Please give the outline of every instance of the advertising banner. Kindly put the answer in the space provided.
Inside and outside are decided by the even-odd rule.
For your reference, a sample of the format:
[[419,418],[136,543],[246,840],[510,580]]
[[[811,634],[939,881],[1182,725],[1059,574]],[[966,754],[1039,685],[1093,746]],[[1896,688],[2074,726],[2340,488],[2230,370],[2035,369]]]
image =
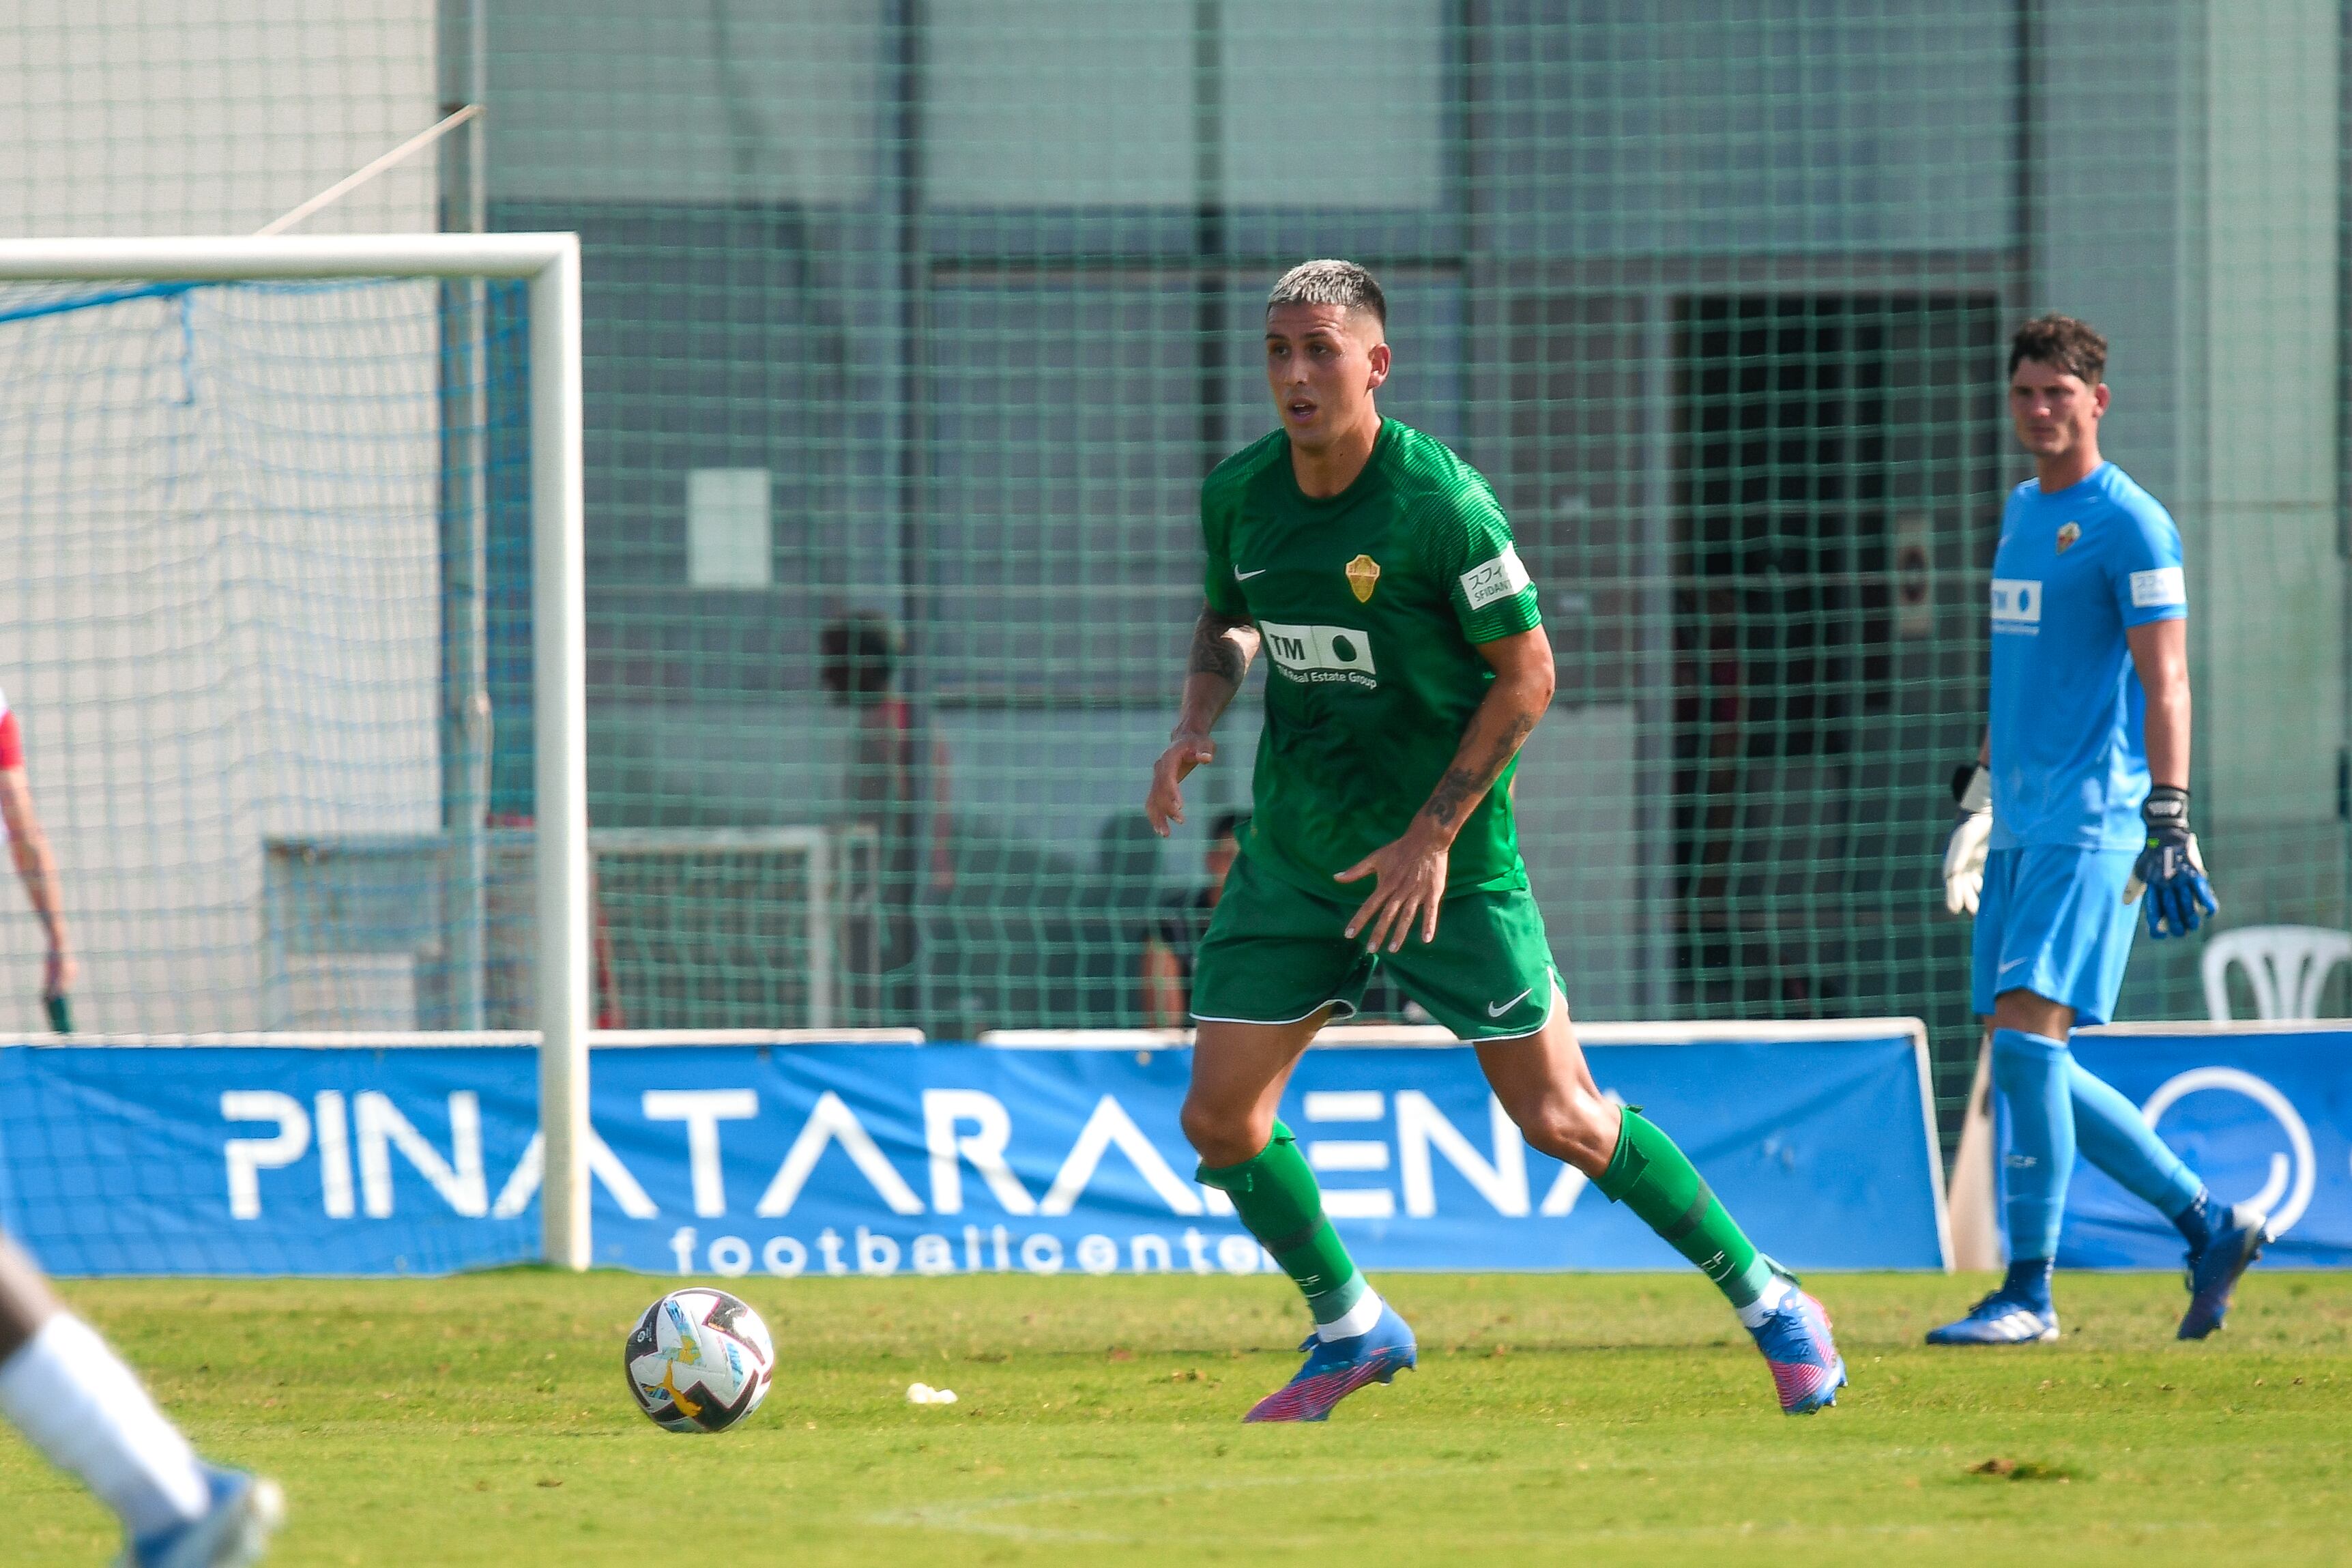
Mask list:
[[[2072,1047],[2082,1064],[2142,1108],[2160,1135],[2223,1201],[2249,1204],[2271,1215],[2278,1238],[2264,1251],[2263,1268],[2352,1267],[2352,1028],[2309,1025],[2114,1026],[2075,1034]],[[2070,1185],[2058,1264],[2069,1268],[2178,1269],[2184,1257],[2182,1241],[2169,1221],[2086,1163],[2078,1163]]]
[[[601,1264],[666,1275],[1249,1272],[1273,1266],[1236,1223],[1225,1194],[1199,1185],[1177,1122],[1190,1053],[1158,1043],[1139,1048],[1021,1048],[936,1045],[605,1047],[593,1052],[591,1148],[594,1255]],[[365,1046],[0,1047],[0,1219],[52,1270],[63,1274],[434,1274],[528,1260],[539,1255],[535,1053],[528,1045]],[[1696,1039],[1637,1029],[1647,1042],[1592,1046],[1598,1082],[1670,1129],[1759,1243],[1795,1268],[1936,1268],[1947,1266],[1939,1176],[1916,1026]],[[1312,1049],[1291,1081],[1281,1111],[1324,1184],[1328,1211],[1368,1269],[1675,1269],[1679,1258],[1572,1170],[1528,1148],[1489,1092],[1466,1047]]]

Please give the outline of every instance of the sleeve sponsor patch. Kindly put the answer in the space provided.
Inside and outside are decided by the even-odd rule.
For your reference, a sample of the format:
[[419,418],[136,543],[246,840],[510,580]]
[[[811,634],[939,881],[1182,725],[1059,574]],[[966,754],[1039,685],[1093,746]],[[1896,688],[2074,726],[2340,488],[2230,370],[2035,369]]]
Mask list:
[[1498,601],[1516,595],[1531,585],[1531,580],[1517,554],[1515,547],[1507,546],[1500,555],[1463,574],[1459,580],[1469,608],[1473,613]]
[[2129,574],[2130,600],[2134,607],[2185,605],[2186,596],[2183,567],[2168,566]]

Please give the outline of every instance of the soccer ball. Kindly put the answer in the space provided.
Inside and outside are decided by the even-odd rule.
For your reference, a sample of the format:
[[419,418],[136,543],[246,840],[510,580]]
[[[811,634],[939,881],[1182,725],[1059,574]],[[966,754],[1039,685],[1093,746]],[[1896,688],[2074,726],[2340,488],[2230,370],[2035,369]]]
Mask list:
[[708,1288],[689,1288],[667,1294],[646,1309],[629,1336],[624,1354],[631,1394],[646,1417],[668,1430],[680,1433],[719,1432],[740,1422],[761,1404],[772,1382],[775,1356],[768,1329],[751,1307],[730,1293]]

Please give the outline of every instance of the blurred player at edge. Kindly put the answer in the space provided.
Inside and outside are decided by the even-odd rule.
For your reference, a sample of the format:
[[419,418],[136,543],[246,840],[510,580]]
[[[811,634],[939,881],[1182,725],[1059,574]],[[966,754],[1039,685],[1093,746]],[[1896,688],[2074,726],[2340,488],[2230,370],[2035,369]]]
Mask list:
[[0,692],[0,822],[4,822],[11,854],[31,906],[44,927],[47,948],[41,992],[54,1027],[60,1033],[70,1032],[69,998],[77,971],[62,905],[55,861],[34,805],[16,714]]
[[1198,1180],[1230,1194],[1240,1218],[1301,1289],[1317,1325],[1298,1375],[1250,1411],[1251,1421],[1320,1420],[1349,1392],[1415,1363],[1412,1332],[1368,1285],[1324,1215],[1316,1179],[1276,1109],[1297,1059],[1326,1021],[1352,1015],[1376,963],[1392,964],[1402,990],[1475,1048],[1489,1083],[1530,1144],[1584,1172],[1612,1202],[1622,1202],[1722,1289],[1766,1355],[1784,1410],[1804,1415],[1832,1403],[1845,1376],[1822,1310],[1743,1235],[1675,1144],[1641,1116],[1601,1097],[1574,1037],[1517,847],[1507,788],[1517,752],[1549,704],[1556,675],[1537,599],[1492,489],[1441,442],[1377,413],[1373,395],[1391,370],[1383,293],[1362,267],[1328,259],[1294,268],[1271,290],[1265,318],[1265,371],[1282,427],[1219,465],[1203,486],[1206,605],[1196,624],[1179,721],[1155,770],[1146,810],[1156,831],[1182,819],[1181,781],[1217,754],[1210,731],[1262,647],[1271,658],[1250,826],[1197,958],[1191,1005],[1198,1038],[1181,1125],[1202,1160]]
[[[0,1236],[0,1410],[51,1461],[80,1479],[122,1521],[127,1544],[121,1562],[135,1568],[216,1568],[256,1561],[282,1514],[282,1502],[272,1482],[204,1464],[147,1394],[131,1371],[89,1326],[62,1308],[37,1267],[11,1240]],[[69,993],[75,966],[58,900],[55,866],[31,799],[16,716],[0,695],[0,803],[16,865],[49,938],[43,994],[56,1005]]]
[[2005,1208],[2011,1262],[2005,1281],[1961,1320],[1929,1332],[1931,1344],[2010,1344],[2058,1338],[2051,1279],[2068,1180],[2077,1153],[2172,1219],[2188,1244],[2189,1305],[2178,1336],[2200,1340],[2221,1327],[2235,1284],[2264,1243],[2267,1216],[2219,1204],[2128,1100],[2074,1060],[2066,1042],[2074,1026],[2110,1020],[2133,940],[2137,902],[2154,938],[2185,936],[2219,908],[2188,822],[2191,698],[2186,658],[2186,597],[2179,532],[2165,509],[2098,451],[2098,423],[2109,405],[2105,339],[2082,321],[2052,314],[2026,323],[2011,342],[2009,402],[2019,440],[2034,457],[2038,477],[2017,487],[2004,511],[1991,583],[1990,726],[1978,760],[1952,780],[1961,810],[1945,857],[1947,903],[1953,912],[1973,911],[1972,1005],[1990,1020],[1992,1082],[2009,1114]]

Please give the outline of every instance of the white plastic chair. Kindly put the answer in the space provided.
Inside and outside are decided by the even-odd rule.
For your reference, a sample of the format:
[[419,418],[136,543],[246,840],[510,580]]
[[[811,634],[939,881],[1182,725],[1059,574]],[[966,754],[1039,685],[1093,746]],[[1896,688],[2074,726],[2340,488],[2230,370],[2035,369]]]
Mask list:
[[2216,1022],[2231,1022],[2226,973],[2232,963],[2243,968],[2254,997],[2257,1016],[2261,1020],[2296,1020],[2316,1018],[2324,987],[2335,965],[2352,963],[2352,932],[2306,926],[2244,926],[2218,934],[2206,942],[2201,959],[2202,979],[2210,1017]]

